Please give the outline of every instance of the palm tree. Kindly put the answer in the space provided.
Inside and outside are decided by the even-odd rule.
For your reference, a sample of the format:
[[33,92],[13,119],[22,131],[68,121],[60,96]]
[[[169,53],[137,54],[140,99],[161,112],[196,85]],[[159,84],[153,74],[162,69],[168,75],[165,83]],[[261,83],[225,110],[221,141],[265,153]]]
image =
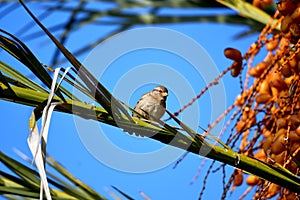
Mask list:
[[[236,168],[228,180],[223,179],[223,199],[231,187],[242,185],[244,173],[250,173],[246,180],[250,189],[256,187],[255,198],[263,197],[268,198],[278,195],[282,198],[295,198],[299,192],[299,145],[298,134],[299,130],[298,115],[298,45],[298,8],[294,1],[288,0],[279,3],[277,12],[273,4],[262,5],[254,1],[254,5],[241,1],[220,1],[209,4],[201,1],[180,1],[176,2],[162,1],[149,1],[101,2],[104,10],[95,9],[85,1],[73,4],[57,1],[41,4],[43,11],[38,17],[40,20],[50,16],[54,12],[61,11],[70,15],[66,23],[53,24],[46,29],[33,15],[34,22],[40,26],[43,30],[26,36],[32,22],[20,28],[18,34],[13,34],[1,29],[1,47],[28,68],[38,80],[33,82],[30,77],[1,61],[1,99],[35,107],[29,121],[32,141],[37,135],[37,121],[43,114],[43,119],[51,119],[51,106],[55,106],[56,111],[67,113],[90,119],[116,127],[130,134],[136,133],[195,154],[200,154],[213,160],[204,179],[199,198],[202,197],[208,175],[217,161],[223,163],[219,169],[223,169],[223,177],[225,177],[225,164]],[[252,30],[240,35],[246,35],[259,31],[258,39],[243,56],[238,49],[229,48],[224,51],[225,56],[234,62],[202,90],[191,102],[174,114],[167,112],[174,124],[164,122],[159,120],[155,123],[131,117],[132,109],[110,93],[76,57],[82,55],[102,41],[122,31],[139,26],[151,24],[160,25],[164,23],[203,22],[207,21],[246,25]],[[240,77],[242,91],[233,105],[228,107],[220,117],[201,134],[176,117],[222,79],[230,70],[233,77]],[[46,151],[47,136],[43,136],[41,152],[34,146],[38,141],[29,142],[39,173],[12,159],[2,153],[1,161],[13,171],[14,175],[1,171],[1,192],[11,199],[13,194],[36,199],[39,195],[39,176],[43,177],[44,156],[38,160],[38,155],[45,155]],[[48,172],[48,181],[52,186],[51,193],[52,198],[102,199],[104,197],[74,178],[52,159],[48,157],[47,162],[71,182],[67,183]],[[64,46],[78,29],[92,24],[99,26],[111,26],[112,31],[82,45],[71,54]],[[46,34],[56,46],[49,66],[43,65],[25,44],[26,40],[39,37]],[[227,141],[223,142],[209,132],[223,118],[231,113],[230,122],[232,126]],[[201,7],[213,8],[217,11],[221,10],[222,14],[191,16],[184,12],[189,9],[197,9]],[[54,71],[53,66],[67,62],[72,65],[71,72],[55,70],[57,76],[51,77]],[[95,105],[85,102],[71,91],[72,86],[85,97],[93,101]],[[58,75],[64,80],[64,85],[52,89],[51,84]],[[6,13],[18,8],[21,4],[4,2]],[[259,52],[266,45],[267,55],[262,61]],[[225,6],[236,9],[239,13],[226,11]],[[117,188],[113,187],[120,194],[130,199],[130,197]],[[50,33],[60,32],[59,41]],[[254,57],[260,59],[257,65],[253,66]],[[178,12],[168,12],[168,9],[178,9]],[[14,35],[24,35],[21,40]],[[43,180],[45,190],[47,190],[45,180]],[[42,123],[42,127],[47,127],[46,123]],[[63,58],[58,57],[62,52]],[[49,98],[53,92],[53,98]],[[251,82],[250,76],[254,78]]]

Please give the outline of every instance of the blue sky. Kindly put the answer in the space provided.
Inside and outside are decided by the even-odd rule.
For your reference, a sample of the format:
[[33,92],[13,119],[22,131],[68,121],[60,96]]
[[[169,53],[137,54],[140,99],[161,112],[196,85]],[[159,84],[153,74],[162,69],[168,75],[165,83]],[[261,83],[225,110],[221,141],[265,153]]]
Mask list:
[[[203,157],[190,154],[173,170],[176,159],[168,165],[161,169],[145,173],[127,173],[108,166],[96,159],[81,142],[73,116],[61,113],[54,113],[51,122],[47,152],[78,178],[92,187],[97,191],[110,199],[111,198],[104,188],[114,185],[136,199],[142,199],[138,192],[142,191],[153,199],[197,199],[203,183],[203,179],[210,163],[208,161],[194,184],[190,185],[191,181],[196,174]],[[184,23],[186,24],[154,26],[176,31],[187,36],[203,47],[216,65],[219,72],[225,69],[232,63],[223,56],[223,50],[227,47],[235,47],[245,52],[251,43],[255,41],[257,34],[243,39],[233,40],[234,35],[248,29],[246,26],[240,26],[206,23]],[[153,63],[164,65],[180,74],[190,83],[193,90],[196,94],[206,86],[202,77],[196,74],[193,68],[183,59],[171,53],[157,50],[146,49],[142,51],[134,51],[120,57],[112,62],[103,75],[101,81],[112,93],[117,87],[118,80],[136,67]],[[30,152],[27,145],[28,127],[28,120],[33,108],[1,100],[0,102],[2,127],[0,145],[0,150],[22,162],[22,159],[13,151],[15,147],[30,157]],[[138,153],[158,151],[166,146],[154,140],[137,138],[124,133],[120,130],[101,124],[100,126],[107,138],[115,145],[127,151]],[[80,29],[68,39],[66,46],[71,52],[81,46],[81,44],[92,40],[115,28],[91,25]],[[41,62],[48,64],[51,60],[53,46],[47,36],[25,42]],[[11,33],[16,33],[21,25],[32,21],[23,9],[19,9],[2,18],[0,24],[1,28]],[[208,94],[196,102],[198,106],[186,110],[187,113],[196,108],[200,119],[199,125],[206,127],[210,121],[213,103],[210,98],[217,98]],[[206,188],[203,199],[220,199],[222,192],[222,173],[211,174],[206,184]],[[195,96],[185,96],[171,83],[165,83],[171,87],[167,105],[168,110],[174,112]],[[226,99],[219,99],[221,103],[225,102],[228,106],[232,104],[235,97],[239,92],[239,80],[234,78],[227,74],[223,79],[225,87]],[[120,99],[133,106],[142,94],[150,90],[156,84],[154,79],[147,84],[136,86],[135,90],[128,92],[127,99]],[[1,51],[1,61],[8,63],[26,74],[26,69],[9,55]],[[64,20],[64,14],[58,13],[51,16],[43,22],[46,26],[50,26],[53,20]],[[245,186],[236,190],[229,199],[236,199],[243,193]],[[41,12],[37,4],[29,4],[34,14]],[[79,61],[86,62],[90,55],[86,54],[79,57]],[[185,151],[170,148],[182,155]],[[233,169],[228,167],[227,177]],[[37,27],[33,27],[32,32],[40,29]],[[59,66],[67,68],[68,64],[64,64]],[[203,66],[202,70],[211,70]],[[102,153],[110,155],[108,151]],[[101,56],[98,63],[101,64]],[[148,77],[149,74],[141,74]],[[183,121],[188,124],[189,120]],[[183,114],[179,116],[184,119]],[[227,139],[225,134],[223,140]],[[98,149],[102,150],[100,144]],[[120,92],[116,94],[122,96]]]

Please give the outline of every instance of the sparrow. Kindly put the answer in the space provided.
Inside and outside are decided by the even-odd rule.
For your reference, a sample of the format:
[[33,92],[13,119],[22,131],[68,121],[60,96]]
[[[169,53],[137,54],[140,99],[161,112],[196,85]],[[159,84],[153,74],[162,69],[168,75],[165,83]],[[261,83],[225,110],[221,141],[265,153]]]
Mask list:
[[166,102],[168,94],[168,89],[163,86],[157,86],[150,92],[145,93],[139,100],[136,104],[135,108],[133,109],[138,113],[132,112],[132,116],[135,117],[140,118],[140,117],[137,113],[141,115],[145,118],[149,120],[154,121],[161,118],[164,114],[166,110]]

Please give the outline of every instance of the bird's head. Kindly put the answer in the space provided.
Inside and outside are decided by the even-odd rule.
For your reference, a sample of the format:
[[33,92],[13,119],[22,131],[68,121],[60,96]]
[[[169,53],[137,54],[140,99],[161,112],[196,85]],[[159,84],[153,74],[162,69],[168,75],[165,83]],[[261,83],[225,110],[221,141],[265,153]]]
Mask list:
[[168,95],[168,91],[167,88],[166,88],[163,86],[159,86],[155,87],[152,91],[152,93],[154,96],[161,97],[166,100]]

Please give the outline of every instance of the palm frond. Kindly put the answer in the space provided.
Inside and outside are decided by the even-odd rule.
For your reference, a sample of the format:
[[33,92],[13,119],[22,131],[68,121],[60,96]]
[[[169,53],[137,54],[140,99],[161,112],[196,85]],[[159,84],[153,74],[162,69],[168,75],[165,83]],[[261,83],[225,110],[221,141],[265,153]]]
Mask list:
[[[274,14],[275,9],[267,13],[241,0],[229,1],[204,1],[202,0],[188,1],[108,1],[104,0],[97,2],[80,1],[72,4],[66,4],[60,1],[51,1],[40,5],[40,9],[44,11],[38,17],[41,21],[52,15],[56,12],[62,12],[69,15],[65,22],[57,22],[51,25],[48,29],[53,33],[59,33],[58,41],[64,45],[67,40],[80,28],[81,30],[85,27],[92,24],[100,27],[104,25],[108,27],[116,27],[118,33],[121,30],[126,30],[133,26],[172,24],[197,23],[215,22],[216,23],[236,24],[248,26],[252,32],[256,32],[262,28],[271,19],[270,15]],[[44,35],[42,31],[34,32],[30,32],[32,25],[32,21],[20,28],[17,34],[22,34],[24,39],[35,39]],[[74,55],[78,56],[89,51],[95,44],[94,42],[87,42],[74,51]],[[52,56],[52,65],[57,65],[58,63],[65,62],[65,58],[60,59],[59,54],[59,50],[55,50]],[[96,40],[96,44],[110,37],[116,33],[113,31]],[[229,7],[238,10],[243,16],[226,8]],[[203,8],[211,10],[213,14],[209,14],[205,12],[201,12]],[[12,6],[11,10],[16,8]]]

